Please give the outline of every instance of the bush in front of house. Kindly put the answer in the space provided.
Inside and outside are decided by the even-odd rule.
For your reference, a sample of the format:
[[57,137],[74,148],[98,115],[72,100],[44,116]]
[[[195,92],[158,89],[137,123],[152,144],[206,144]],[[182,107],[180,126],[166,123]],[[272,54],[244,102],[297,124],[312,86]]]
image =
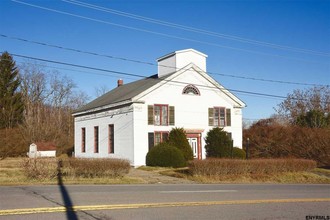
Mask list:
[[170,131],[169,135],[168,140],[167,142],[171,145],[179,149],[182,153],[186,162],[192,160],[193,160],[193,152],[191,147],[187,139],[186,134],[183,128],[174,128]]
[[298,172],[309,171],[316,168],[316,162],[312,160],[287,158],[289,159],[256,159],[250,160],[232,159],[210,158],[203,160],[195,160],[189,163],[189,171],[192,175],[199,176],[206,176],[211,177],[211,176],[234,175],[257,175],[274,174],[288,172]]
[[232,158],[239,159],[244,159],[246,158],[246,154],[244,150],[237,147],[233,147],[233,151]]
[[186,163],[185,159],[181,151],[177,148],[166,142],[164,142],[157,145],[151,149],[148,153],[146,157],[146,165],[149,166],[169,167],[173,167],[175,168],[179,167],[183,167],[187,164]]
[[205,143],[206,157],[213,158],[227,158],[231,157],[231,151],[232,141],[228,135],[222,128],[216,127],[207,132],[207,135],[205,139]]

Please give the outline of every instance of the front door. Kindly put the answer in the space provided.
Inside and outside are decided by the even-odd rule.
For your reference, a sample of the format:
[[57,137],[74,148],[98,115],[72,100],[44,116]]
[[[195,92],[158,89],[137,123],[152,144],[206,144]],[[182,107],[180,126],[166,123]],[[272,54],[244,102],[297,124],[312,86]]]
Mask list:
[[187,138],[188,141],[192,149],[194,158],[198,158],[198,138]]

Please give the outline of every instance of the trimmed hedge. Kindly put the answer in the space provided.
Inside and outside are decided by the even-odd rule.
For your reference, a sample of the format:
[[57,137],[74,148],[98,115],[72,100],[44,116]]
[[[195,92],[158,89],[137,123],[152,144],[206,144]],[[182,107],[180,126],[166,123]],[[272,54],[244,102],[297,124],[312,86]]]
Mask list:
[[181,151],[177,148],[165,142],[164,142],[157,145],[151,149],[148,153],[146,157],[146,165],[149,166],[170,167],[175,167],[175,168],[179,167],[183,167],[187,164],[186,163],[185,159]]
[[130,168],[130,164],[128,160],[118,159],[95,159],[69,158],[65,159],[47,158],[26,158],[22,164],[22,166],[25,176],[30,179],[45,180],[57,179],[60,171],[61,176],[74,178],[79,177],[87,178],[100,177],[107,177],[112,178],[119,177],[123,176],[129,172]]
[[300,159],[256,159],[250,160],[228,159],[221,159],[211,158],[209,159],[192,161],[189,165],[189,170],[192,175],[211,176],[229,175],[248,174],[271,174],[287,172],[293,172],[308,171],[316,168],[316,162],[312,160]]

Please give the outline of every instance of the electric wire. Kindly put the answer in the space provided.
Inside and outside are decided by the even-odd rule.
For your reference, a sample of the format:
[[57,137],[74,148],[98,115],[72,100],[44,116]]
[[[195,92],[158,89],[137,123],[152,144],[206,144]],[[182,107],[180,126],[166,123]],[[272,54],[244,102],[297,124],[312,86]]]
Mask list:
[[[78,49],[65,47],[57,45],[42,42],[25,39],[17,37],[10,36],[3,34],[0,33],[0,37],[16,40],[24,42],[29,43],[55,48],[69,51],[86,54],[96,56],[119,60],[136,63],[140,64],[144,64],[154,66],[159,66],[169,68],[176,70],[176,67],[148,62],[144,61],[125,58],[111,55],[97,53]],[[237,78],[241,79],[246,80],[260,81],[273,83],[290,84],[296,85],[315,86],[329,86],[327,85],[322,84],[308,83],[296,82],[279,80],[267,79],[251,77],[228,74],[212,72],[206,72],[209,74],[213,75],[217,75],[225,77]]]
[[82,19],[88,20],[105,24],[128,29],[157,35],[170,38],[175,39],[193,42],[207,45],[212,46],[228,49],[240,51],[252,53],[262,55],[264,55],[276,57],[288,59],[300,61],[314,63],[320,63],[314,61],[293,57],[285,56],[277,54],[273,54],[259,51],[239,48],[237,47],[227,46],[215,43],[204,41],[173,35],[145,29],[120,24],[112,22],[102,20],[89,17],[71,13],[46,7],[25,2],[17,0],[10,0],[14,2],[32,7],[57,13],[71,16],[76,17]]
[[[113,73],[121,75],[138,77],[144,79],[151,78],[141,75],[135,74],[119,71],[105,69],[87,66],[63,62],[40,58],[11,53],[12,56],[35,60],[39,61],[46,62],[63,65],[92,70],[110,73]],[[286,99],[287,97],[285,96],[270,94],[254,92],[242,90],[223,88],[215,86],[211,86],[201,85],[196,84],[196,86],[200,87],[213,89],[215,88],[220,90],[226,93],[227,91],[231,92],[235,92],[239,93],[252,95],[265,97],[270,98]],[[189,84],[181,81],[169,80],[158,78],[153,78],[151,79],[167,82],[182,84],[187,85]],[[323,103],[330,104],[330,102],[322,101],[321,102]],[[307,99],[297,99],[299,100],[303,100],[307,101]]]
[[215,32],[184,25],[179,24],[142,16],[113,9],[104,7],[75,0],[61,0],[64,2],[87,8],[114,14],[134,19],[169,27],[183,30],[216,37],[252,44],[262,46],[269,47],[277,49],[286,50],[323,56],[330,56],[330,54],[325,52],[318,51],[288,46],[271,43],[268,42],[255,40],[236,36],[225,34]]

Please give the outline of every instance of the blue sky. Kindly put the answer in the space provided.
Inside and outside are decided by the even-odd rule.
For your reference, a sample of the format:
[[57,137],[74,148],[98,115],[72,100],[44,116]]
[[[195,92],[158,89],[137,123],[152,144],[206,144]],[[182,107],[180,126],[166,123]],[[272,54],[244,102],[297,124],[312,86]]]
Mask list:
[[[157,73],[156,59],[173,51],[191,48],[198,50],[208,55],[207,69],[211,76],[245,102],[248,107],[242,112],[245,119],[257,119],[266,118],[275,113],[274,108],[284,99],[250,94],[257,93],[284,96],[296,89],[310,88],[312,84],[330,85],[330,1],[202,1],[154,1],[148,0],[78,1],[94,5],[94,9],[68,3],[68,1],[2,0],[0,4],[0,13],[2,22],[0,30],[0,50],[15,54],[129,73],[146,76]],[[78,89],[86,92],[91,98],[95,98],[95,87],[115,88],[117,79],[123,78],[125,83],[138,79],[134,77],[100,72],[43,62],[49,70],[56,69],[74,80]],[[90,55],[16,40],[13,38],[18,38],[105,55],[152,63],[152,65]],[[199,33],[161,25],[158,21],[163,21],[203,30]],[[157,24],[131,18],[132,14],[158,20]],[[104,11],[104,8],[129,13],[124,16]],[[19,65],[30,60],[13,56]],[[104,7],[102,11],[95,10],[95,6]],[[215,36],[207,35],[205,31],[212,32]],[[266,81],[282,81],[282,83]]]

